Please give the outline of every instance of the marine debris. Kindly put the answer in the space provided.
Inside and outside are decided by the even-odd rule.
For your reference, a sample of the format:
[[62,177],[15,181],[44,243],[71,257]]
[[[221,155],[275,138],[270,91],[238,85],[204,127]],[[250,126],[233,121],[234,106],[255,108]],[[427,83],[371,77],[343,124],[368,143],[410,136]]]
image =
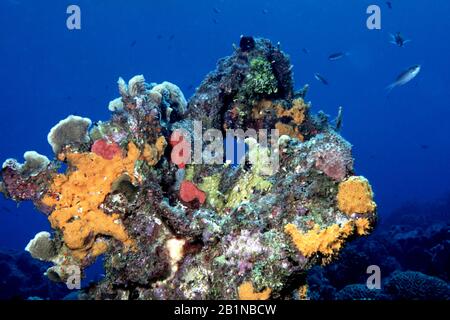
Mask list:
[[[376,208],[370,183],[363,177],[355,175],[350,144],[336,132],[323,113],[313,115],[305,98],[307,87],[299,94],[295,94],[291,63],[287,55],[268,40],[245,36],[231,56],[219,60],[216,70],[207,75],[192,97],[187,101],[178,87],[171,83],[149,84],[141,74],[126,82],[120,77],[118,84],[120,97],[110,102],[111,119],[104,122],[93,122],[86,118],[70,116],[52,128],[48,138],[56,157],[52,161],[35,153],[27,153],[25,165],[10,159],[3,164],[0,189],[6,197],[16,201],[31,200],[39,210],[48,216],[53,233],[39,232],[27,247],[33,257],[54,264],[46,273],[54,281],[66,281],[70,275],[67,269],[77,266],[82,271],[103,254],[106,274],[103,280],[84,289],[82,296],[86,299],[266,299],[306,297],[305,274],[313,265],[331,263],[348,240],[369,233],[376,221]],[[270,132],[272,149],[252,137],[245,137],[248,161],[215,163],[173,162],[174,151],[188,142],[188,137],[173,135],[178,129],[193,134],[199,122],[201,130],[215,129],[219,132],[279,129],[277,134]],[[269,157],[277,159],[277,167],[269,168]],[[204,151],[202,157],[212,159],[215,155]],[[63,173],[60,168],[63,163],[67,166]],[[212,144],[206,133],[202,137]]]

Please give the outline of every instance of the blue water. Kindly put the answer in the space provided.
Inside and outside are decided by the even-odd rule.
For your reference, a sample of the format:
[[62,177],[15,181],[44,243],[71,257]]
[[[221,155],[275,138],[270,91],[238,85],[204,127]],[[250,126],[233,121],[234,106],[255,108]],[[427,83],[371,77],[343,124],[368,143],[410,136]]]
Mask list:
[[[354,146],[357,173],[365,176],[371,181],[382,218],[407,201],[432,201],[450,192],[450,146],[448,122],[450,118],[450,43],[447,38],[450,27],[450,2],[443,0],[424,0],[392,1],[393,9],[389,10],[384,1],[344,0],[259,1],[255,0],[189,1],[174,0],[158,1],[78,0],[66,1],[0,0],[0,160],[12,157],[22,159],[23,151],[34,150],[52,157],[51,149],[46,140],[49,129],[60,120],[71,114],[83,115],[95,121],[109,119],[108,102],[118,96],[116,82],[119,75],[126,79],[136,74],[144,74],[148,82],[169,81],[178,84],[188,98],[205,75],[214,68],[217,59],[232,53],[232,43],[238,43],[241,33],[264,37],[280,43],[283,50],[290,54],[294,68],[296,87],[300,88],[306,83],[312,85],[307,99],[312,101],[314,112],[322,110],[335,117],[339,106],[344,106],[344,127],[342,133]],[[28,203],[22,203],[17,210],[15,204],[0,198],[0,248],[22,250],[36,232],[49,229],[47,219]],[[414,64],[422,64],[422,71],[415,80],[387,95],[385,88],[402,71]],[[69,31],[66,27],[66,9],[69,4],[79,4],[82,14],[82,30]],[[382,30],[366,29],[366,8],[371,4],[379,4],[382,9]],[[399,31],[413,41],[402,48],[389,44],[389,34]],[[346,51],[349,55],[338,61],[328,61],[328,55],[337,51]],[[316,71],[329,79],[330,85],[326,87],[313,78]]]

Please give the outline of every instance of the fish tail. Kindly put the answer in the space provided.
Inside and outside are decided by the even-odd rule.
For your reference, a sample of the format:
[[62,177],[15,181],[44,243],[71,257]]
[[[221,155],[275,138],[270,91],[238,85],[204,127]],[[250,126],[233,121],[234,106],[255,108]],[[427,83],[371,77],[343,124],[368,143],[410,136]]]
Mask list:
[[388,96],[394,88],[397,87],[398,83],[397,85],[397,82],[395,82],[391,84],[384,89],[386,89]]

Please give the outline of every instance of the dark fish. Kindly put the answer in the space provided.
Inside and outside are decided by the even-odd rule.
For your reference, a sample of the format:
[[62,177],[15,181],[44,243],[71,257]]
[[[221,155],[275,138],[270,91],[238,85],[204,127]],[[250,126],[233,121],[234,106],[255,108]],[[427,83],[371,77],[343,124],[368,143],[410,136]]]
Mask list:
[[161,35],[157,35],[157,39],[160,40],[164,37]]
[[133,40],[130,45],[130,47],[134,47],[136,45],[137,41],[138,40]]
[[265,15],[269,13],[268,9],[264,9],[263,8],[262,13]]
[[219,23],[217,19],[213,18],[213,22],[214,24],[218,24]]
[[325,85],[329,85],[329,83],[323,76],[318,73],[315,73],[314,75],[315,79],[319,81]]
[[397,77],[396,81],[389,85],[386,89],[390,91],[395,88],[406,84],[412,80],[420,73],[421,67],[420,65],[414,65],[403,72]]
[[423,144],[419,146],[421,147],[421,148],[425,150],[429,149],[429,145]]
[[405,44],[409,42],[411,42],[411,40],[405,40],[401,34],[402,33],[398,32],[394,35],[390,34],[391,38],[390,44],[391,43],[400,47],[404,47]]
[[175,39],[175,35],[172,34],[169,38],[169,41],[171,41]]
[[309,54],[309,50],[306,48],[302,48],[302,52],[306,54]]
[[392,2],[390,1],[386,1],[386,3],[389,9],[392,9]]
[[335,52],[337,53],[333,53],[329,55],[328,59],[331,61],[339,60],[340,59],[347,55],[345,52]]
[[214,13],[219,14],[222,12],[217,8],[215,6],[213,9]]

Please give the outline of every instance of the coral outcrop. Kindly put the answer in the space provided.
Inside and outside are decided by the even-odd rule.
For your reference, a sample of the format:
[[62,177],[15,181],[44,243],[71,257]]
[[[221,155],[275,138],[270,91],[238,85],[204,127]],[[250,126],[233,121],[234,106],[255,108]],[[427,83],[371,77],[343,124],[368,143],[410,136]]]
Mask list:
[[[108,105],[113,115],[109,121],[92,123],[89,119],[70,116],[52,129],[48,139],[55,153],[55,161],[39,161],[40,165],[33,165],[32,175],[12,160],[5,163],[1,172],[3,194],[17,201],[32,200],[39,210],[47,214],[54,234],[39,233],[27,248],[34,257],[54,263],[46,274],[53,280],[66,281],[69,267],[75,266],[83,270],[103,254],[106,278],[84,289],[82,296],[88,299],[235,299],[306,298],[305,273],[315,265],[330,262],[351,238],[368,234],[376,222],[376,207],[368,180],[354,174],[351,145],[335,131],[324,114],[313,115],[305,96],[307,87],[295,93],[289,57],[277,46],[264,39],[244,37],[231,56],[220,60],[216,69],[205,78],[191,99],[187,102],[178,86],[167,82],[161,84],[147,83],[143,75],[138,75],[126,82],[121,77],[118,82],[119,96]],[[221,147],[231,141],[242,147],[244,159],[210,151],[213,145]],[[181,151],[191,140],[194,150]],[[177,134],[181,130],[191,137]]]

